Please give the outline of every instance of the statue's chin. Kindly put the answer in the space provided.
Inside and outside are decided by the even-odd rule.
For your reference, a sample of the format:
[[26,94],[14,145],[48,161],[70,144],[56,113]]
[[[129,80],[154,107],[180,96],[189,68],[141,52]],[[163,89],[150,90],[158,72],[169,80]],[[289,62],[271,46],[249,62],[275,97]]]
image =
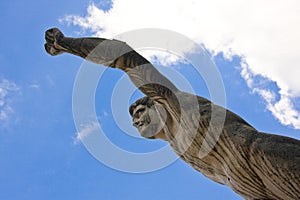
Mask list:
[[149,125],[141,127],[141,129],[139,131],[142,137],[144,137],[150,139],[155,139],[155,135],[159,134],[158,133],[158,126],[155,124],[149,124]]

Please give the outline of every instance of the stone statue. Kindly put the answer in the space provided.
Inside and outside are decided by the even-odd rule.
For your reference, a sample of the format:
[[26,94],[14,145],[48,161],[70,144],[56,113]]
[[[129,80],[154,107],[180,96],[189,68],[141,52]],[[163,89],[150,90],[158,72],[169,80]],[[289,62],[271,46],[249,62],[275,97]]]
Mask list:
[[[111,40],[100,38],[72,38],[66,37],[56,27],[46,31],[46,40],[45,49],[52,56],[67,52],[81,57],[92,62],[113,68],[117,68],[124,71],[139,90],[147,96],[138,100],[130,106],[129,111],[133,120],[133,124],[143,137],[151,139],[159,138],[167,141],[178,155],[195,169],[214,181],[226,185],[243,198],[251,200],[257,199],[300,200],[300,141],[292,138],[271,134],[259,132],[240,117],[228,110],[214,104],[205,98],[183,92],[178,89],[148,61],[125,43],[117,40]],[[222,121],[222,113],[226,114]]]

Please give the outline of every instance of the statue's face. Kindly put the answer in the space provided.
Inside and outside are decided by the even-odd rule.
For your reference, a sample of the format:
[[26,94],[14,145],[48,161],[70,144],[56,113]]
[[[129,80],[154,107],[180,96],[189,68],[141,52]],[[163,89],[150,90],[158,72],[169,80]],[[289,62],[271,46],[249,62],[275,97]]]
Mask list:
[[162,129],[165,123],[166,119],[166,115],[164,110],[163,110],[158,106],[152,105],[154,106],[149,107],[145,105],[140,104],[138,105],[137,105],[133,111],[132,115],[133,121],[133,126],[135,126],[143,137],[151,139],[160,138],[161,138],[161,134],[163,134],[163,130]]

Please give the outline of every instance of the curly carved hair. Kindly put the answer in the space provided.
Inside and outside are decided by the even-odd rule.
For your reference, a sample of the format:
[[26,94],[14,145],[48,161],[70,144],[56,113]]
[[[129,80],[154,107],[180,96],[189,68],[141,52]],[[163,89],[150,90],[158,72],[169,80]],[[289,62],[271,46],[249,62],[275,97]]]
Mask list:
[[131,105],[129,108],[129,112],[132,117],[133,113],[133,112],[135,108],[139,105],[145,105],[150,108],[150,107],[154,105],[154,101],[149,98],[150,97],[145,96],[145,97],[139,99],[135,102],[132,104]]

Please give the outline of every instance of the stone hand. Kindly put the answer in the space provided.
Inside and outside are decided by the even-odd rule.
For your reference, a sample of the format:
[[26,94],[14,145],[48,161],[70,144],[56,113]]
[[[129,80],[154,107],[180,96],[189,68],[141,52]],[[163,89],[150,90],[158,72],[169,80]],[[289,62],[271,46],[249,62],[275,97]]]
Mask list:
[[55,28],[50,28],[52,29],[48,29],[45,33],[46,44],[44,45],[46,52],[53,56],[61,54],[65,52],[65,49],[61,46],[59,45],[61,40],[65,39],[63,34],[59,29]]

